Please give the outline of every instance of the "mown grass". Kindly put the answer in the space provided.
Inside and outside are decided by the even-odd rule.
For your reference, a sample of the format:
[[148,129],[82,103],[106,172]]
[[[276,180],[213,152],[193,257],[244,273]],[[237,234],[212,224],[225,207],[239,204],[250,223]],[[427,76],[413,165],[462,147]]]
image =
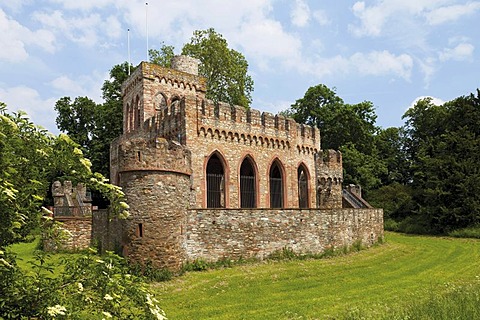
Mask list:
[[[14,244],[7,248],[17,255],[16,264],[17,262],[18,267],[27,272],[33,272],[32,268],[32,264],[36,259],[35,253],[39,247],[39,237],[36,237],[33,241]],[[61,273],[63,269],[63,264],[59,263],[64,259],[68,259],[79,254],[76,253],[52,253],[48,255],[46,262],[57,267],[53,270],[53,275],[57,275]]]
[[[418,312],[424,314],[436,305],[445,305],[445,301],[466,300],[462,293],[451,290],[452,286],[460,287],[473,286],[471,292],[478,292],[480,271],[480,241],[471,239],[461,239],[415,236],[387,233],[385,244],[362,251],[328,259],[312,260],[271,261],[225,269],[200,272],[190,272],[169,282],[155,284],[154,287],[160,296],[162,306],[170,319],[359,319],[420,319]],[[479,297],[471,294],[469,299],[474,301]]]

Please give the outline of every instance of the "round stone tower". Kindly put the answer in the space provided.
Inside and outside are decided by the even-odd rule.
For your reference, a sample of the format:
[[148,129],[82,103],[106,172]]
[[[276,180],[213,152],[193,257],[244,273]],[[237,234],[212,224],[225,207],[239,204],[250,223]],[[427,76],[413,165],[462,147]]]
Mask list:
[[112,166],[116,167],[118,185],[122,187],[130,207],[130,217],[125,221],[122,239],[123,254],[130,262],[143,264],[151,263],[158,268],[166,268],[173,271],[179,270],[186,259],[186,254],[184,249],[186,224],[186,211],[189,206],[189,201],[191,166],[191,159],[190,152],[182,146],[172,141],[157,137],[152,137],[145,131],[132,136],[123,136],[112,144],[111,153]]

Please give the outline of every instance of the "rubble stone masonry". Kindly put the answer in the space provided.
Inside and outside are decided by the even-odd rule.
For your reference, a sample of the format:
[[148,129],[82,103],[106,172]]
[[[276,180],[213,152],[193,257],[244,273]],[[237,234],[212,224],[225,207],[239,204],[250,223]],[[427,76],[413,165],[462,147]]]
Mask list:
[[[320,253],[326,249],[348,246],[359,240],[365,245],[370,245],[383,237],[383,211],[379,209],[342,209],[342,192],[343,172],[341,152],[331,150],[322,152],[320,148],[320,133],[318,129],[296,123],[293,119],[223,103],[215,103],[205,98],[206,80],[197,74],[196,60],[180,56],[173,64],[177,69],[166,68],[142,62],[122,87],[124,102],[124,134],[111,144],[111,181],[122,187],[126,195],[131,215],[122,225],[120,233],[116,223],[104,223],[101,229],[115,239],[96,238],[104,242],[107,250],[113,243],[120,246],[125,256],[131,261],[139,263],[151,262],[157,267],[179,270],[184,263],[197,259],[212,261],[224,258],[256,257],[262,258],[281,248],[290,248],[298,252]],[[253,195],[249,207],[241,209],[246,190],[241,188],[242,176],[249,175],[253,182],[249,190]],[[219,179],[212,193],[208,186],[209,177],[218,173]],[[211,202],[215,191],[219,198]],[[248,170],[241,168],[248,161]]]

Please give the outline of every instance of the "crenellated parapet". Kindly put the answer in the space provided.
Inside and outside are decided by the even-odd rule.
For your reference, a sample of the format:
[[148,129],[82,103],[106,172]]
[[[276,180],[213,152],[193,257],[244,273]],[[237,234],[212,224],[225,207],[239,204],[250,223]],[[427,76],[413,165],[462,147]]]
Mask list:
[[253,109],[247,109],[241,106],[231,106],[225,103],[215,103],[209,100],[204,100],[198,105],[197,120],[197,134],[201,137],[216,139],[222,139],[244,143],[248,143],[268,148],[285,147],[289,149],[295,146],[301,152],[317,152],[320,145],[320,131],[316,128],[306,125],[296,123],[293,119],[280,115],[274,115],[268,112],[263,112]]
[[154,131],[142,131],[135,133],[137,134],[124,135],[112,142],[111,149],[111,159],[112,179],[114,183],[119,183],[119,175],[126,172],[140,171],[157,172],[170,172],[187,175],[191,175],[191,154],[189,150],[176,141],[168,140],[162,137],[150,134]]

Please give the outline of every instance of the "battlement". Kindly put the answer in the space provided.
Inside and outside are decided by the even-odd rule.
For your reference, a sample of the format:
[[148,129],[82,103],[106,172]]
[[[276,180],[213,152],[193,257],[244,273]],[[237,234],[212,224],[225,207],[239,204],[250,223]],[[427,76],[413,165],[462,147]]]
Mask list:
[[215,103],[209,100],[205,100],[199,105],[197,125],[199,129],[199,134],[206,134],[209,132],[225,132],[226,137],[232,136],[232,137],[245,135],[253,137],[259,141],[278,141],[289,147],[296,144],[301,149],[307,147],[316,152],[320,144],[320,133],[318,129],[307,125],[297,123],[291,118],[286,117],[282,115],[274,115],[268,112],[263,112],[253,109],[247,109],[241,106],[232,106],[226,103]]
[[187,72],[195,72],[195,67],[180,59],[176,59],[180,61],[171,64],[178,69],[167,68],[154,64],[146,62],[141,62],[134,72],[131,75],[122,85],[122,95],[126,95],[136,87],[141,81],[143,79],[151,80],[157,82],[167,83],[173,86],[180,88],[197,91],[206,92],[206,79],[198,75],[198,67],[195,75]]
[[116,174],[111,179],[118,179],[117,175],[122,172],[137,171],[151,171],[173,172],[191,176],[191,155],[190,151],[176,141],[172,141],[155,135],[150,135],[151,131],[149,132],[142,130],[134,134],[124,135],[113,141],[111,147],[111,163],[112,173]]

